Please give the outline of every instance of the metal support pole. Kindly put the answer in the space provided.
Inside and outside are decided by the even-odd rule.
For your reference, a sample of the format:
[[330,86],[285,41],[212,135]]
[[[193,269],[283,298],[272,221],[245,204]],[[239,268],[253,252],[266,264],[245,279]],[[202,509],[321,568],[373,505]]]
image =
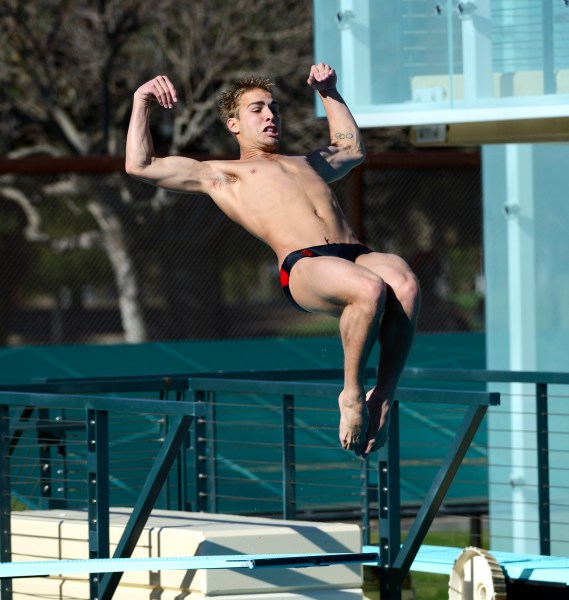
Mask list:
[[46,428],[46,424],[49,419],[49,408],[38,408],[38,416],[36,424],[37,440],[39,452],[40,472],[40,494],[41,498],[40,503],[41,508],[45,508],[49,509],[53,508],[52,503],[52,493],[53,487],[51,449],[50,443],[52,440],[48,438],[48,434]]
[[[189,476],[188,453],[190,446],[190,435],[188,432],[179,456],[178,471],[178,510],[183,511],[188,511],[191,509],[188,497],[189,493]],[[185,400],[185,395],[183,391],[176,391],[176,401],[181,402]]]
[[365,460],[362,464],[362,512],[362,543],[365,545],[369,545],[371,541],[370,538],[370,533],[371,517],[370,512],[371,506],[370,471],[369,461]]
[[470,517],[470,545],[480,548],[483,547],[483,540],[482,517],[479,515],[475,515]]
[[[11,562],[11,489],[10,466],[10,445],[9,418],[9,407],[1,404],[0,409],[0,562]],[[6,578],[0,580],[0,600],[12,600],[12,579]]]
[[[87,409],[87,469],[89,559],[109,558],[109,489],[108,412],[99,410]],[[89,578],[90,598],[100,598],[101,573],[90,573]]]
[[408,572],[420,546],[432,523],[448,489],[487,411],[487,406],[475,406],[469,408],[441,465],[438,470],[425,499],[410,529],[403,545],[394,563],[394,569],[404,577]]
[[[169,474],[164,486],[164,497],[166,509],[172,509],[171,502],[171,474]],[[168,434],[170,417],[167,415],[162,419],[160,419],[160,439],[164,440]],[[159,391],[159,400],[169,400],[170,383],[168,377],[165,382],[164,388]]]
[[549,440],[548,436],[549,432],[548,421],[548,395],[547,384],[539,383],[536,386],[536,417],[537,451],[538,473],[537,472],[538,490],[539,528],[540,540],[540,555],[551,555],[550,514],[549,458]]
[[379,488],[378,493],[379,503],[378,510],[379,532],[379,551],[381,568],[380,579],[380,600],[401,600],[401,591],[402,581],[393,571],[393,566],[400,550],[401,539],[400,518],[400,486],[399,423],[399,406],[396,400],[392,405],[390,411],[389,434],[387,442],[379,451]]
[[36,428],[36,432],[39,450],[40,468],[40,491],[42,499],[42,505],[50,509],[65,508],[66,504],[66,480],[67,466],[66,431],[68,427],[64,425],[65,420],[64,411],[56,411],[45,407],[38,409],[38,418]]
[[[159,452],[149,473],[114,553],[114,558],[123,558],[130,557],[159,494],[162,489],[171,468],[186,438],[193,417],[185,415],[172,419],[171,428]],[[121,572],[105,573],[99,588],[99,600],[111,600],[122,575]]]
[[208,511],[214,513],[218,513],[218,502],[217,483],[218,477],[217,436],[217,407],[216,396],[214,392],[208,392],[206,406],[206,422],[205,426],[207,441],[207,490],[206,488]]
[[294,519],[296,516],[296,475],[295,452],[294,417],[294,395],[285,394],[282,398],[282,446],[283,452],[282,456],[283,482],[283,519]]
[[[193,511],[208,511],[208,465],[210,460],[215,461],[217,457],[213,456],[208,457],[206,420],[202,417],[196,417],[194,425],[194,464],[196,480],[195,486],[194,505]],[[206,392],[198,390],[195,394],[195,402],[199,402],[204,403],[206,399]],[[208,399],[210,403],[215,402],[215,393],[209,392]]]
[[[537,289],[536,224],[537,188],[536,184],[537,170],[535,156],[536,146],[528,144],[506,144],[505,149],[505,178],[507,201],[504,209],[507,215],[507,267],[509,307],[507,311],[509,346],[509,368],[514,371],[525,371],[535,369],[537,362],[538,330]],[[535,422],[531,412],[527,411],[527,395],[533,394],[533,387],[519,382],[510,384],[510,447],[512,471],[510,475],[511,491],[510,507],[502,506],[502,510],[511,510],[512,528],[510,537],[511,550],[517,553],[534,553],[538,551],[538,526],[535,515],[537,472],[534,453],[530,445],[534,440],[532,430]]]

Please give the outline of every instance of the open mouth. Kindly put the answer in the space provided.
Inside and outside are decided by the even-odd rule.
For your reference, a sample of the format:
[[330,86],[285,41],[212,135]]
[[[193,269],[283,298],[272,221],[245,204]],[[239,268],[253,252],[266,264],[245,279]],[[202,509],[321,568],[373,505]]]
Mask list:
[[276,126],[268,126],[263,129],[263,132],[267,134],[271,137],[277,137],[280,135]]

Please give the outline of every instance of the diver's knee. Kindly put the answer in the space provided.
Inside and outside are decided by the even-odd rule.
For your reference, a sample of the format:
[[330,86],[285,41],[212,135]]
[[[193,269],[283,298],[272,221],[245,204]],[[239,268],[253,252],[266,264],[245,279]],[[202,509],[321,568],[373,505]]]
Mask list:
[[368,277],[362,282],[359,291],[359,304],[372,314],[377,314],[382,312],[384,308],[386,299],[387,287],[383,279],[378,276],[373,277]]
[[421,300],[421,291],[419,282],[416,276],[412,273],[408,273],[403,276],[394,292],[406,313],[411,318],[416,315],[419,309]]

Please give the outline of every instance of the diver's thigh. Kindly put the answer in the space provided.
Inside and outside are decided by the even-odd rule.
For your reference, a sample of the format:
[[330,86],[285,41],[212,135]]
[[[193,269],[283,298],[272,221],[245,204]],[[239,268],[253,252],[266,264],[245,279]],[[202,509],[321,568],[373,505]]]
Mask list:
[[375,283],[381,279],[371,270],[347,260],[335,257],[307,257],[298,261],[290,272],[289,288],[293,297],[298,304],[311,312],[324,312],[332,314],[340,314],[345,306],[355,301],[367,283]]

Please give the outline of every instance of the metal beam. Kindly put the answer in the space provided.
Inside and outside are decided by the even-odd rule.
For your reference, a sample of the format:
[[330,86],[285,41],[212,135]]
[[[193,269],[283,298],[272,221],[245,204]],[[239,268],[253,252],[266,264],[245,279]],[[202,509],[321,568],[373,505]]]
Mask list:
[[[9,407],[6,405],[0,405],[0,561],[5,562],[11,561],[11,488],[10,465],[10,448],[11,444],[9,426]],[[12,600],[12,580],[9,572],[7,577],[0,582],[0,600]]]
[[540,546],[540,555],[551,555],[551,529],[549,467],[549,435],[548,412],[548,393],[547,384],[536,384],[536,427],[537,439],[536,443],[537,455],[537,467],[539,530]]
[[[88,514],[88,527],[89,559],[109,558],[109,515],[110,511],[109,490],[109,456],[108,411],[86,410],[87,464]],[[92,598],[98,598],[101,579],[101,573],[91,573],[89,579],[90,594]]]
[[[254,393],[304,395],[314,397],[337,397],[342,390],[342,384],[311,383],[286,381],[230,379],[200,378],[196,377],[189,380],[189,390],[194,391],[209,391],[235,393]],[[499,394],[473,391],[450,391],[450,390],[399,388],[396,395],[398,401],[445,404],[478,405],[499,405]],[[460,394],[460,403],[456,400]]]
[[118,396],[114,397],[102,396],[62,395],[53,394],[8,392],[0,391],[0,404],[14,406],[26,406],[62,408],[103,410],[116,412],[153,413],[176,416],[205,416],[205,406],[189,402],[185,402],[162,400],[153,400]]
[[409,367],[403,370],[402,379],[417,379],[447,381],[457,381],[465,383],[476,382],[491,382],[496,383],[501,382],[540,383],[565,385],[569,384],[569,373],[530,371],[515,371],[495,370],[473,369],[447,369],[416,367]]
[[[165,481],[172,465],[186,438],[192,420],[191,416],[181,416],[173,420],[170,430],[155,460],[137,500],[127,524],[112,558],[121,558],[130,557]],[[111,600],[122,575],[120,571],[105,575],[99,587],[99,600]]]
[[401,582],[392,568],[400,550],[401,529],[400,522],[400,448],[399,425],[399,402],[394,402],[390,410],[389,435],[386,443],[379,451],[378,507],[379,537],[379,551],[381,568],[380,579],[380,596],[382,600],[401,600]]
[[409,570],[414,559],[432,523],[450,485],[487,411],[487,406],[474,406],[469,408],[443,461],[432,483],[428,493],[416,517],[405,541],[398,555],[393,564],[393,569],[399,571],[399,578],[402,580]]
[[283,485],[282,489],[283,497],[283,519],[296,519],[296,472],[295,449],[294,410],[294,396],[286,393],[282,398],[282,421],[281,425],[282,429],[282,455]]

